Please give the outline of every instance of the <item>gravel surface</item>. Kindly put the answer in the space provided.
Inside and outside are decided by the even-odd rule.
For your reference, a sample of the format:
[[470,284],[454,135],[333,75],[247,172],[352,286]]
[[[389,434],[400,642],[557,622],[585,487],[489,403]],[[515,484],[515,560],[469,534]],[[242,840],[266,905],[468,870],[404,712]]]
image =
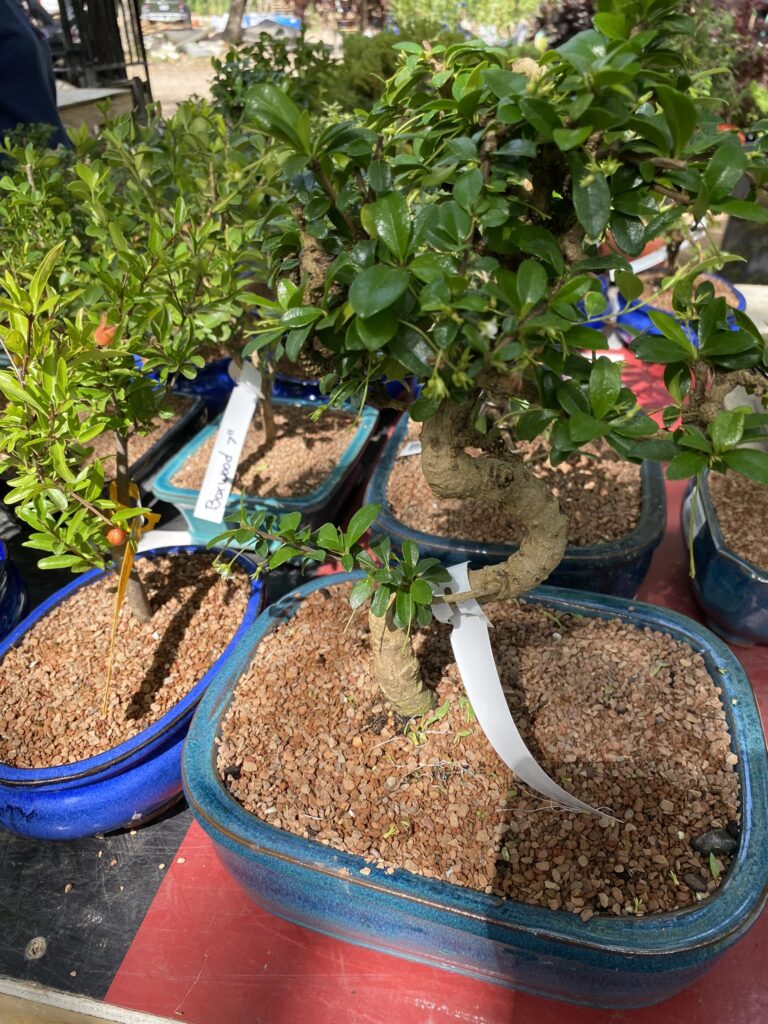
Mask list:
[[[134,464],[168,433],[189,409],[193,403],[194,399],[180,395],[170,394],[166,404],[173,415],[168,419],[155,418],[152,430],[145,434],[133,433],[129,438],[128,448],[130,464]],[[112,431],[108,431],[95,438],[88,446],[93,449],[93,458],[101,458],[107,478],[114,474],[116,442]]]
[[[536,475],[547,481],[569,520],[568,542],[575,547],[612,541],[624,536],[638,525],[642,502],[640,467],[624,461],[603,442],[594,442],[556,468],[543,460],[546,454],[541,440],[515,445],[528,461],[532,461]],[[388,483],[387,498],[395,516],[409,527],[432,534],[485,542],[519,544],[523,536],[522,529],[516,520],[501,507],[473,499],[437,499],[432,493],[423,474],[419,456],[408,456],[396,460]],[[420,424],[410,424],[408,433],[412,438],[420,435]]]
[[[666,276],[666,272],[661,273],[655,272],[648,272],[637,275],[644,281],[644,290],[641,296],[642,301],[651,303],[653,307],[669,313],[675,313],[672,303],[673,297],[673,288],[656,295],[662,279]],[[738,303],[731,287],[723,281],[706,274],[701,274],[696,278],[695,287],[706,281],[711,281],[716,297],[724,297],[728,305],[736,308]]]
[[768,533],[765,528],[768,523],[768,487],[734,473],[711,473],[708,478],[708,484],[722,534],[727,545],[737,554],[768,572]]
[[[312,421],[304,407],[275,405],[277,439],[269,451],[265,450],[263,426],[258,412],[247,433],[232,493],[245,493],[262,496],[295,496],[308,494],[323,483],[351,442],[356,428],[350,415],[329,411],[316,421]],[[202,483],[216,436],[215,431],[174,476],[172,482],[177,487],[197,489]]]
[[[413,743],[414,730],[388,712],[371,678],[366,614],[359,612],[350,625],[346,586],[316,592],[305,600],[298,614],[263,639],[248,673],[241,679],[223,725],[217,765],[230,791],[246,808],[277,827],[362,856],[387,872],[399,867],[495,895],[590,917],[596,913],[641,914],[691,905],[717,887],[708,858],[694,851],[690,841],[714,829],[736,829],[739,788],[722,705],[700,655],[662,633],[514,604],[489,606],[495,655],[511,708],[526,742],[549,773],[573,793],[593,805],[610,808],[621,822],[560,811],[518,782],[492,751],[469,711],[450,652],[448,628],[435,625],[415,640],[425,674],[448,713],[425,728],[426,742]],[[724,854],[717,863],[724,873],[730,860]]]
[[230,581],[222,578],[213,567],[213,555],[180,555],[136,562],[155,612],[149,624],[137,623],[126,604],[121,611],[107,720],[100,717],[114,599],[115,576],[107,577],[81,590],[44,616],[0,662],[0,762],[18,767],[38,768],[71,763],[111,749],[157,721],[198,682],[228,644],[242,619],[248,601],[249,585],[246,574],[238,569]]

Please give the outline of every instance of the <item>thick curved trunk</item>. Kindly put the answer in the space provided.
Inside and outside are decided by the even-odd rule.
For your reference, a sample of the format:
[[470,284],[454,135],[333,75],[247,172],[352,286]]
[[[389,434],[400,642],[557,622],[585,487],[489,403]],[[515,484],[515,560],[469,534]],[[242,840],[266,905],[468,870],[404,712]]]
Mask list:
[[[434,417],[426,421],[422,429],[422,468],[432,491],[440,498],[470,498],[505,506],[525,528],[525,536],[519,548],[505,562],[470,571],[471,595],[481,603],[499,600],[509,600],[527,592],[548,577],[562,559],[567,543],[567,520],[560,510],[557,500],[544,482],[535,476],[522,460],[499,444],[487,445],[493,451],[474,458],[464,450],[484,440],[467,425],[470,404],[460,407],[445,401]],[[432,693],[424,686],[416,658],[404,633],[396,628],[389,617],[385,620],[370,615],[375,674],[383,690],[399,712],[408,717],[429,710],[433,701]],[[425,703],[428,696],[431,702],[421,710],[413,710]]]

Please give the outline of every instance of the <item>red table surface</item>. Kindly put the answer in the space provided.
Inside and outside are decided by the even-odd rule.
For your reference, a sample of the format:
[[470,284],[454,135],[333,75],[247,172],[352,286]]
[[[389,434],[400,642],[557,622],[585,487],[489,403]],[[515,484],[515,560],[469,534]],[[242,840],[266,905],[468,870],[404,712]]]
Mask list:
[[[456,1021],[477,1024],[658,1024],[759,1024],[768,1021],[768,916],[764,915],[754,928],[696,985],[658,1007],[629,1011],[602,1011],[568,1006],[349,945],[287,923],[255,907],[221,866],[205,833],[195,824],[190,830],[108,992],[106,1002],[197,1024],[438,1024]],[[687,578],[687,562],[680,534],[679,511],[685,482],[668,483],[668,531],[637,598],[699,617]],[[768,707],[768,659],[764,648],[736,649],[757,693],[763,715]]]

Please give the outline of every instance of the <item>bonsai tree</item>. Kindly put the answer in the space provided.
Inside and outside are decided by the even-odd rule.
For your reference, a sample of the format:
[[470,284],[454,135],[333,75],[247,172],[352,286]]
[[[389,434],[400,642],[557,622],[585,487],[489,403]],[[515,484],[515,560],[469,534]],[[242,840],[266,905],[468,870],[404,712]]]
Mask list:
[[[627,460],[665,460],[670,479],[694,476],[705,468],[736,471],[768,485],[768,454],[741,447],[767,419],[747,409],[723,410],[722,399],[738,383],[759,396],[768,391],[766,345],[749,318],[736,311],[734,330],[710,285],[692,287],[701,265],[688,266],[674,285],[674,310],[697,331],[698,348],[671,316],[657,319],[663,336],[640,336],[631,346],[638,359],[663,366],[669,401],[658,422],[641,409],[618,364],[596,355],[608,342],[594,326],[584,326],[585,311],[599,318],[605,305],[597,272],[613,269],[625,297],[639,297],[643,285],[622,256],[598,257],[597,248],[609,229],[624,253],[632,255],[687,213],[696,224],[711,210],[766,222],[768,211],[760,202],[768,176],[763,125],[750,152],[716,128],[690,90],[691,80],[679,57],[696,26],[676,2],[600,2],[593,26],[533,63],[476,42],[428,49],[405,43],[402,64],[368,118],[349,119],[314,131],[285,94],[267,85],[255,89],[251,106],[259,127],[281,152],[285,194],[261,223],[277,299],[258,299],[266,314],[248,348],[271,347],[320,374],[331,403],[376,397],[376,379],[416,377],[422,389],[409,414],[423,423],[421,460],[425,477],[437,498],[476,498],[511,509],[526,531],[519,549],[506,562],[470,572],[471,595],[481,602],[514,599],[545,579],[559,563],[566,545],[567,522],[552,492],[503,441],[501,426],[521,441],[545,436],[553,465],[598,437]],[[256,536],[265,569],[298,555],[315,562],[329,555],[366,573],[352,591],[353,606],[371,598],[371,630],[376,676],[402,715],[428,711],[434,696],[424,685],[406,634],[429,623],[433,589],[443,571],[409,544],[397,556],[386,541],[367,552],[359,542],[376,509],[357,512],[345,534],[328,525],[312,534],[290,516],[275,520],[262,513],[242,520],[235,539]],[[746,176],[748,198],[731,199],[732,188]],[[486,414],[490,403],[503,411],[496,420]]]

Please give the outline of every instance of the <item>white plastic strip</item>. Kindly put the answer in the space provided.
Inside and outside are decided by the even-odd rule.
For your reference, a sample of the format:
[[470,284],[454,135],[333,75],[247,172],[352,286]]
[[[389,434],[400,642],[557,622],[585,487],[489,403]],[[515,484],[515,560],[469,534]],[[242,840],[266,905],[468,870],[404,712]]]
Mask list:
[[136,550],[141,552],[158,548],[177,547],[192,545],[193,541],[190,532],[186,530],[179,531],[175,530],[153,529],[142,535]]
[[208,522],[222,523],[248,429],[254,414],[261,391],[262,373],[246,360],[239,368],[230,367],[230,374],[237,383],[231,394],[225,409],[194,511],[195,517]]
[[[542,795],[568,810],[588,813],[604,817],[612,816],[577,799],[552,780],[531,754],[517,728],[503,692],[489,637],[489,623],[479,603],[472,598],[455,604],[436,601],[431,607],[437,620],[452,625],[451,642],[457,666],[466,692],[478,721],[491,745],[499,756],[521,781]],[[471,590],[467,562],[446,568],[452,578],[451,593],[465,593]]]
[[422,450],[422,445],[420,440],[409,440],[400,450],[397,457],[400,458],[408,457],[420,454]]

